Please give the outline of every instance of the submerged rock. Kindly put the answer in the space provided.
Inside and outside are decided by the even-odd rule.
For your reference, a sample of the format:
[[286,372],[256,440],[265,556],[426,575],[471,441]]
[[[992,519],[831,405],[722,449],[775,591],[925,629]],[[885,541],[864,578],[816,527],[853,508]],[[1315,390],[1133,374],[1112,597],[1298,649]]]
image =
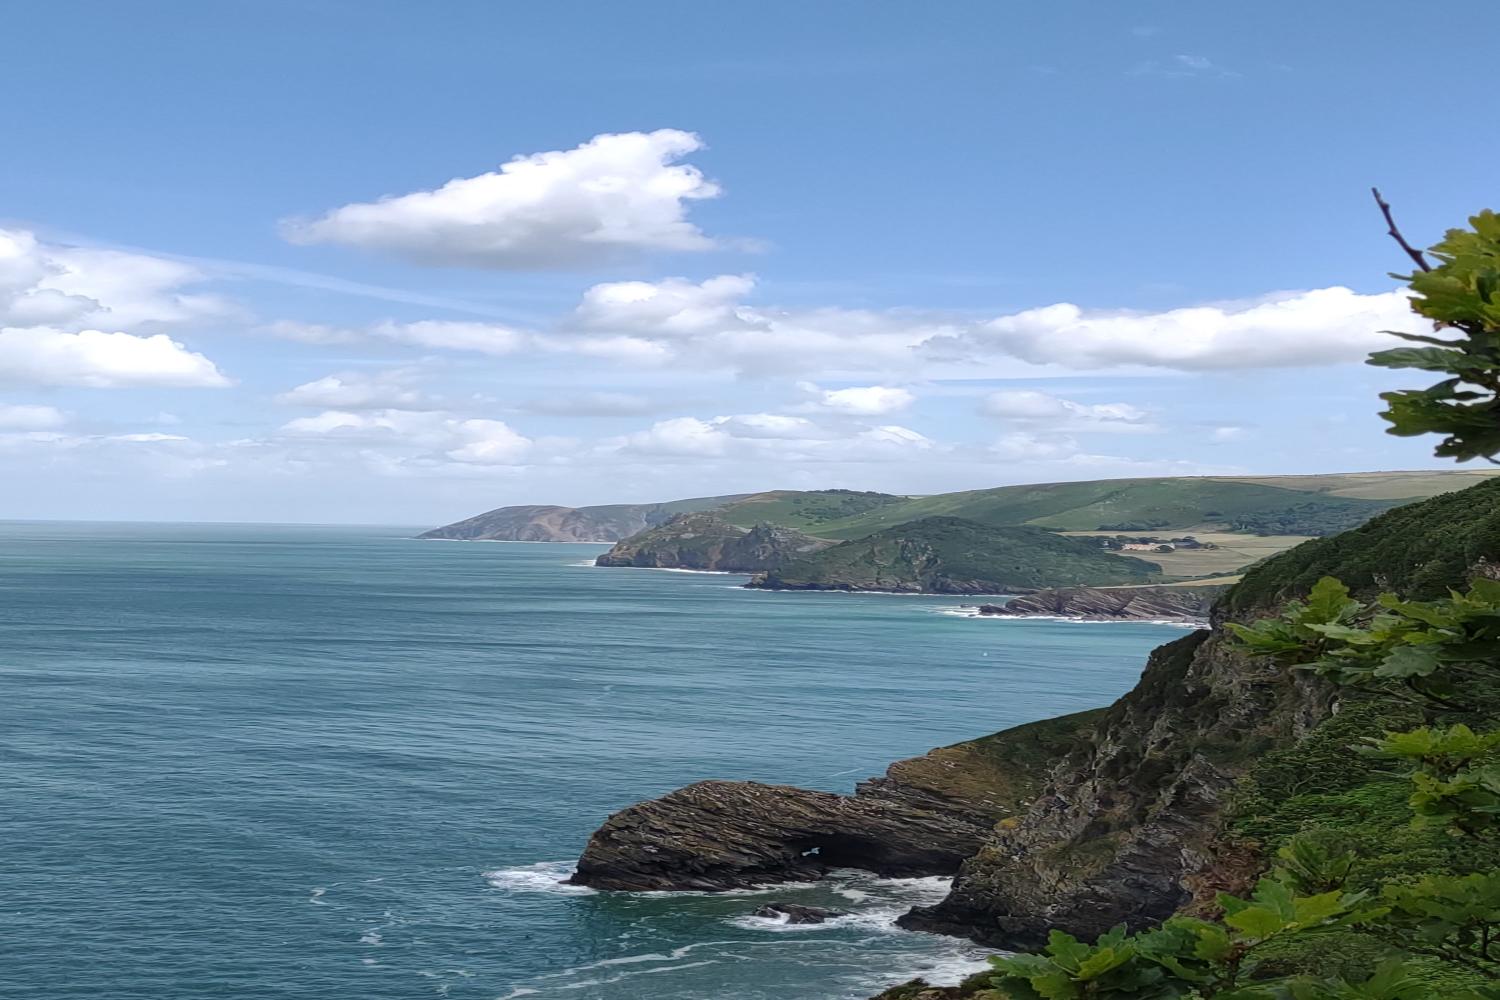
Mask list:
[[828,908],[789,903],[770,903],[760,907],[754,912],[755,916],[770,919],[786,918],[786,922],[793,924],[820,924],[832,918],[847,916],[845,912]]

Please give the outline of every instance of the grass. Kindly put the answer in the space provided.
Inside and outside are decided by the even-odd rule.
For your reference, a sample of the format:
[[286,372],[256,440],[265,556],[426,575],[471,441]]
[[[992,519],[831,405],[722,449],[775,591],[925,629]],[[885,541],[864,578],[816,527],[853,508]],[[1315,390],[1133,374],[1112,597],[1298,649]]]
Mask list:
[[[1143,552],[1124,553],[1158,564],[1167,576],[1187,579],[1231,575],[1255,563],[1308,540],[1308,536],[1288,535],[1261,536],[1227,532],[1200,531],[1191,533],[1201,542],[1216,544],[1216,549],[1179,549],[1170,553]],[[1117,532],[1065,532],[1069,536],[1080,537],[1112,536]]]
[[847,490],[783,491],[760,493],[738,501],[723,508],[719,513],[729,523],[748,528],[763,522],[815,533],[820,526],[831,521],[856,517],[890,504],[899,503],[908,498],[879,493]]
[[815,532],[828,538],[857,538],[900,523],[930,516],[952,516],[996,526],[1025,524],[1063,531],[1177,531],[1208,526],[1222,529],[1243,518],[1263,518],[1278,512],[1297,510],[1300,516],[1336,527],[1352,526],[1386,509],[1390,501],[1332,496],[1321,493],[1226,479],[1180,478],[1099,481],[1016,486],[907,499],[819,525]]

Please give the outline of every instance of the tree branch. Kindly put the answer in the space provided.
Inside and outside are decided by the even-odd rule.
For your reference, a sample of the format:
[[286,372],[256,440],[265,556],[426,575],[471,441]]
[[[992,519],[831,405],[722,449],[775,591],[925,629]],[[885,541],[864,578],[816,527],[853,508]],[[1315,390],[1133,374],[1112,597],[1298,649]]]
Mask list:
[[1426,261],[1422,251],[1412,247],[1400,232],[1393,218],[1391,207],[1384,199],[1377,188],[1372,187],[1371,191],[1388,225],[1388,233],[1398,244],[1401,248],[1417,265],[1423,271],[1430,271],[1431,267]]

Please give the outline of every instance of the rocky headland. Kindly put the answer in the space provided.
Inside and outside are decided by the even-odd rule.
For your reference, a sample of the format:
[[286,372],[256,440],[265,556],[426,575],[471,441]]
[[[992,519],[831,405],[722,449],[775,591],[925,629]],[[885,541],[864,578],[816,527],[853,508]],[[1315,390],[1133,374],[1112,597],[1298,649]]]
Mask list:
[[713,511],[679,514],[661,525],[622,540],[596,559],[597,566],[664,568],[753,573],[761,572],[810,555],[835,543],[764,522],[749,528],[731,524]]
[[[907,913],[903,927],[967,937],[998,948],[1035,947],[1055,928],[1089,939],[1117,924],[1144,929],[1175,913],[1210,906],[1217,891],[1243,891],[1267,864],[1257,842],[1235,832],[1236,798],[1263,762],[1320,739],[1340,748],[1358,736],[1328,726],[1354,726],[1358,711],[1341,712],[1336,690],[1314,676],[1247,655],[1230,641],[1226,622],[1256,620],[1303,596],[1322,575],[1338,576],[1359,594],[1391,588],[1416,599],[1437,596],[1477,575],[1500,578],[1500,479],[1386,513],[1349,533],[1305,543],[1257,566],[1215,602],[1210,625],[1156,649],[1135,688],[1106,709],[1013,729],[893,765],[886,777],[862,784],[853,796],[735,782],[704,782],[616,813],[590,840],[574,880],[602,888],[732,888],[749,884],[817,878],[830,867],[847,866],[891,873],[943,873],[958,870],[951,892],[943,902]],[[969,994],[913,983],[887,996],[934,998]]]
[[1160,567],[1144,560],[1112,554],[1095,544],[1032,526],[993,526],[954,517],[933,516],[906,523],[836,545],[770,569],[747,584],[750,588],[774,590],[817,590],[984,595],[1025,592],[1047,587],[1087,584],[1098,585],[1146,583],[1160,576]]
[[1004,604],[983,604],[978,609],[978,615],[1005,617],[1057,617],[1096,621],[1162,621],[1207,624],[1213,603],[1228,589],[1225,585],[1213,586],[1159,586],[1102,588],[1082,587],[1048,589],[1017,597]]

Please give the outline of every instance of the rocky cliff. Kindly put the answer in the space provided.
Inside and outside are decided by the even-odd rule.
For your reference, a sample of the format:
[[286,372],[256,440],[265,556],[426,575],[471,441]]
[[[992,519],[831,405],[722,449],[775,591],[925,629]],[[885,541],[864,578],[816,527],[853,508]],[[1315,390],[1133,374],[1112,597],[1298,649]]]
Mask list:
[[1122,620],[1207,622],[1212,604],[1228,588],[1224,586],[1149,586],[1100,588],[1081,587],[1050,589],[1018,597],[1002,605],[985,604],[979,608],[979,615],[1008,617],[1051,616],[1101,621]]
[[1076,747],[1099,713],[1090,712],[1029,724],[896,763],[882,777],[863,782],[852,796],[751,782],[703,781],[611,816],[589,841],[572,881],[598,888],[628,890],[723,890],[776,882],[812,880],[835,867],[856,867],[891,875],[950,875],[982,845],[994,825],[1023,811],[1040,789],[1049,766]]
[[1014,593],[1050,587],[1080,584],[1106,585],[1147,582],[1161,573],[1159,567],[1143,560],[1111,554],[1093,543],[1030,526],[993,526],[958,518],[934,516],[903,524],[836,545],[770,570],[747,585],[758,589],[874,591],[917,593],[980,594]]
[[[1264,864],[1251,848],[1226,836],[1226,813],[1235,787],[1267,752],[1295,744],[1337,710],[1333,690],[1314,677],[1246,656],[1228,642],[1225,620],[1249,621],[1273,612],[1324,575],[1337,575],[1359,591],[1393,588],[1414,597],[1432,596],[1477,574],[1500,576],[1500,480],[1389,512],[1350,533],[1307,543],[1264,562],[1217,602],[1211,626],[1156,649],[1136,687],[1107,710],[1076,718],[1066,739],[1030,742],[1032,753],[997,752],[979,766],[972,750],[946,761],[942,751],[894,766],[885,781],[849,797],[791,791],[766,794],[740,787],[738,797],[679,793],[617,813],[591,841],[580,869],[580,881],[619,888],[673,884],[729,887],[741,865],[756,878],[809,878],[832,862],[877,870],[939,870],[980,826],[978,846],[962,864],[948,899],[903,918],[908,928],[962,935],[999,947],[1034,946],[1054,927],[1090,937],[1117,923],[1143,928],[1222,889],[1241,890]],[[922,815],[892,827],[879,799]],[[1011,748],[1019,728],[989,738]],[[719,831],[728,829],[735,846],[719,852]]]
[[713,512],[679,514],[663,524],[616,543],[613,548],[595,559],[598,566],[669,568],[752,573],[766,571],[816,552],[833,544],[788,528],[762,523],[748,529],[728,522]]

